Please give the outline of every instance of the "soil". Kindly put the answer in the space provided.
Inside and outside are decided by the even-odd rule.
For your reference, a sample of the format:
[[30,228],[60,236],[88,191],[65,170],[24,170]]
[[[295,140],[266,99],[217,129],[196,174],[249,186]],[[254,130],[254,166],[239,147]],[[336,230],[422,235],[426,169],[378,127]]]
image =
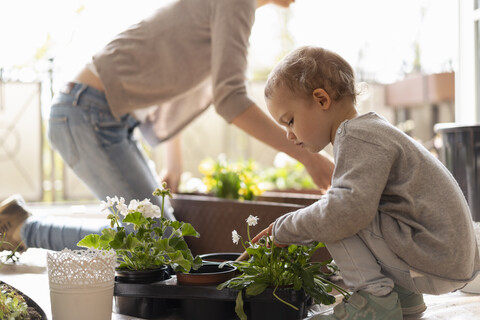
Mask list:
[[28,307],[27,309],[28,315],[29,316],[23,319],[24,320],[42,320],[46,319],[46,318],[43,312],[34,301],[15,288],[6,283],[0,281],[0,287],[8,292],[13,292],[26,302]]

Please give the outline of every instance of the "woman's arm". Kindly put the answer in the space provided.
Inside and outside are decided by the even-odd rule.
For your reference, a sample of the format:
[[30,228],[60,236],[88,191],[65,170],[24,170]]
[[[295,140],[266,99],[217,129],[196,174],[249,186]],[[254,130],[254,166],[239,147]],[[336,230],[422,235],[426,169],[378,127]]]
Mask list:
[[167,187],[173,192],[177,192],[180,181],[183,168],[182,162],[181,143],[181,138],[180,134],[178,134],[170,139],[164,142],[163,158],[163,162],[164,166],[160,175],[161,181],[167,182]]
[[319,189],[324,191],[330,187],[334,166],[333,162],[329,159],[320,154],[310,152],[297,146],[286,138],[286,131],[279,126],[264,112],[257,105],[252,105],[233,120],[233,124],[250,135],[276,149],[289,155],[305,165],[306,169]]

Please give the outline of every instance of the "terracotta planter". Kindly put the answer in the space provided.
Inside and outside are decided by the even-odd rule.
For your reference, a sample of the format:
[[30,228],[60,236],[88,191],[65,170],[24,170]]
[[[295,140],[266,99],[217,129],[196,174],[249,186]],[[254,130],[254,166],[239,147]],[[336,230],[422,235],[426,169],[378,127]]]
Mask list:
[[226,265],[219,269],[219,263],[213,263],[204,265],[196,270],[191,270],[190,273],[177,273],[177,283],[180,285],[209,285],[207,286],[217,285],[232,278],[235,274],[237,268],[230,266]]
[[[289,203],[284,200],[281,203],[279,194],[265,194],[270,197],[270,201],[244,201],[220,199],[209,195],[179,194],[174,194],[170,201],[174,209],[174,213],[177,219],[182,221],[191,223],[200,234],[200,238],[187,237],[185,239],[194,256],[212,252],[223,252],[240,253],[244,251],[242,245],[235,245],[231,240],[231,232],[234,230],[241,231],[245,230],[245,219],[251,214],[259,217],[258,225],[250,230],[254,234],[262,230],[277,218],[286,213],[298,210],[308,205],[307,202],[312,202],[314,197],[320,197],[320,195],[303,195],[306,203],[300,204]],[[326,248],[320,248],[314,255],[312,260],[322,262],[331,259],[331,255]]]
[[283,190],[279,191],[267,191],[256,197],[256,200],[261,201],[296,204],[306,206],[310,205],[314,203],[319,200],[322,194],[320,191],[314,190],[306,190],[302,191],[298,190]]
[[[167,300],[163,298],[130,296],[127,295],[121,296],[114,294],[113,312],[120,314],[147,319],[152,319],[157,318],[166,314],[169,308]],[[171,277],[167,267],[165,266],[152,270],[139,271],[121,270],[116,270],[116,283],[122,283],[136,285],[148,284],[166,280]]]
[[243,201],[222,199],[209,196],[174,194],[170,201],[174,209],[175,216],[178,220],[191,223],[200,234],[200,238],[189,237],[185,239],[189,247],[194,255],[198,255],[213,252],[243,252],[243,247],[240,245],[235,245],[231,240],[231,232],[234,230],[241,231],[245,230],[245,220],[251,214],[259,217],[259,222],[251,232],[261,231],[277,218],[286,213],[300,209],[303,205],[284,203],[277,203],[262,201]]

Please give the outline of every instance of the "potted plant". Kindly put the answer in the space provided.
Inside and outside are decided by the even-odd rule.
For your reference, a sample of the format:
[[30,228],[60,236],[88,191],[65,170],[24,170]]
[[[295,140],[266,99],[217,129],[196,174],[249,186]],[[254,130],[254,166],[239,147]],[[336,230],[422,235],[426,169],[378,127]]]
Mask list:
[[220,198],[226,199],[245,200],[252,200],[263,192],[260,176],[258,174],[258,166],[253,160],[229,162],[224,155],[220,155],[216,161],[211,158],[207,158],[201,161],[199,167],[199,171],[204,175],[203,180],[207,192],[211,193]]
[[[116,196],[112,198],[107,197],[107,201],[102,201],[102,210],[108,209],[112,212],[107,217],[110,221],[110,228],[102,230],[102,235],[90,234],[77,243],[81,247],[108,250],[112,249],[116,251],[119,265],[116,269],[116,281],[131,283],[149,283],[164,280],[170,277],[168,269],[178,272],[188,272],[192,269],[197,269],[203,264],[199,256],[194,257],[185,240],[185,236],[199,237],[199,234],[190,223],[169,220],[164,217],[164,205],[166,196],[171,197],[170,190],[166,188],[166,183],[162,183],[162,188],[154,190],[153,195],[162,197],[162,204],[161,208],[151,203],[148,198],[142,201],[132,200],[127,206],[124,199]],[[161,305],[166,302],[150,298],[134,298],[122,296],[115,296],[115,311],[119,313],[147,318],[158,317],[167,307]],[[125,225],[133,224],[133,232],[127,232]],[[124,216],[122,221],[120,215]]]
[[[46,315],[39,305],[26,295],[17,289],[2,281],[0,281],[0,319],[8,319],[43,320],[47,319]],[[19,258],[16,249],[20,247],[20,243],[14,250],[0,256],[0,269],[7,262],[10,260],[15,263]],[[0,241],[0,247],[5,241],[5,234],[2,234]]]
[[[247,219],[247,241],[242,242],[242,238],[235,229],[232,233],[232,239],[234,243],[241,242],[248,255],[249,259],[245,261],[225,262],[237,267],[241,274],[219,285],[217,289],[232,288],[238,290],[235,310],[240,320],[246,320],[248,314],[250,319],[297,319],[305,316],[307,305],[310,297],[316,304],[331,304],[335,302],[335,297],[329,293],[334,289],[348,297],[348,292],[327,279],[336,270],[331,265],[332,273],[325,273],[322,267],[332,261],[314,262],[310,259],[315,251],[325,245],[316,241],[309,245],[290,245],[286,247],[277,247],[272,237],[264,237],[256,243],[252,243],[250,235],[250,226],[256,226],[259,219],[251,214]],[[244,297],[248,299],[244,305]],[[260,306],[255,306],[258,301]]]

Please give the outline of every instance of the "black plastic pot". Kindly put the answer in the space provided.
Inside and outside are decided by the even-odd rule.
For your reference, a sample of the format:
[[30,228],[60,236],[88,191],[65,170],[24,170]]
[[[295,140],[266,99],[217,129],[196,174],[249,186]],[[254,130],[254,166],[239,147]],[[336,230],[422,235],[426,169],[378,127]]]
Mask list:
[[209,253],[200,255],[203,261],[216,262],[234,261],[238,258],[240,257],[241,253],[235,252],[224,252],[220,253]]
[[435,125],[434,130],[442,136],[443,145],[439,151],[439,157],[442,162],[449,170],[457,181],[464,194],[469,205],[473,220],[480,221],[480,124],[472,125],[463,125],[455,123],[442,123]]
[[[212,300],[201,297],[186,297],[180,301],[180,306],[183,318],[186,320],[226,320],[235,318],[235,304],[233,301],[221,300]],[[184,286],[209,286],[213,287],[235,276],[236,268],[228,265],[219,268],[220,262],[208,262],[197,270],[193,270],[188,274],[177,274],[177,284]]]
[[[162,298],[148,297],[122,296],[114,295],[113,311],[116,313],[131,316],[147,319],[152,319],[160,317],[166,314],[169,308],[168,301]],[[164,266],[158,269],[141,271],[119,270],[116,271],[116,281],[120,283],[137,284],[147,284],[167,280],[171,277],[167,267]]]
[[161,281],[168,279],[171,277],[167,266],[162,266],[156,269],[142,270],[135,271],[137,270],[116,270],[115,280],[119,282],[126,283],[150,283],[154,282]]
[[259,295],[247,298],[247,300],[244,296],[245,310],[249,320],[276,320],[280,319],[285,320],[296,320],[305,318],[308,313],[308,308],[311,303],[311,298],[305,294],[304,290],[297,291],[292,288],[278,288],[275,294],[283,300],[298,308],[297,310],[276,299],[273,295],[273,288],[267,288],[264,292]]
[[235,313],[235,301],[215,300],[189,299],[188,298],[180,301],[180,305],[182,316],[184,320],[225,320],[238,319]]

